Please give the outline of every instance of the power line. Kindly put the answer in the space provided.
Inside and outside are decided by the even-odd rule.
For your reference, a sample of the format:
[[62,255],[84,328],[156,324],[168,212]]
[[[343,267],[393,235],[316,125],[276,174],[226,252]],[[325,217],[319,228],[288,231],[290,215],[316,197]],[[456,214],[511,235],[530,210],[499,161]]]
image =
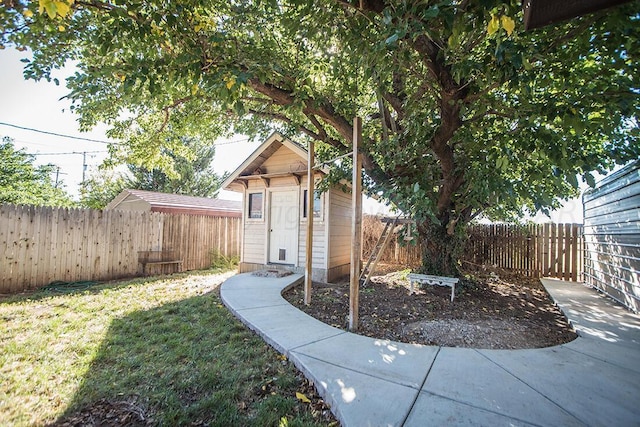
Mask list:
[[78,140],[98,143],[107,144],[111,144],[118,145],[118,143],[88,138],[74,136],[47,131],[26,127],[8,123],[0,122],[0,125],[6,126],[23,130],[45,134],[54,136],[61,137]]
[[[81,137],[63,134],[47,131],[31,128],[3,122],[0,122],[0,125],[6,126],[23,130],[45,134],[55,136],[72,139],[99,143],[106,144],[121,145],[117,142],[112,142]],[[250,138],[241,138],[243,139],[230,140],[223,142],[214,144],[215,146],[226,145],[237,143],[246,142],[250,140]],[[78,154],[76,153],[69,153],[72,154]]]
[[227,145],[235,143],[246,142],[250,140],[250,138],[241,138],[243,139],[232,140],[224,141],[226,142],[217,143],[213,144],[216,146]]
[[77,154],[80,155],[98,153],[106,153],[109,151],[83,151],[81,152],[76,151],[72,152],[63,152],[43,153],[29,153],[30,155],[39,156],[43,156],[48,155],[46,156],[55,155],[73,155]]

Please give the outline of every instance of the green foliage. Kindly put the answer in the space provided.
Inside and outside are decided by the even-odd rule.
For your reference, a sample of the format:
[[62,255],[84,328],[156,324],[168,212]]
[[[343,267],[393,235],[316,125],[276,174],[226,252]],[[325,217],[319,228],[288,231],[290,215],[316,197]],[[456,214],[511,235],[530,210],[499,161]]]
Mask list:
[[169,161],[164,169],[159,166],[150,169],[140,165],[143,161],[136,161],[135,156],[112,156],[108,164],[114,166],[117,158],[137,163],[127,163],[128,173],[118,173],[107,167],[92,176],[81,185],[81,205],[96,209],[102,209],[124,189],[135,189],[201,197],[212,197],[219,188],[221,182],[224,178],[217,175],[213,170],[211,166],[215,153],[215,146],[206,144],[195,138],[182,138],[177,150],[162,148],[163,154]]
[[211,268],[217,269],[228,270],[236,270],[239,264],[240,260],[239,256],[227,256],[215,249],[210,251],[211,263]]
[[165,155],[171,159],[171,169],[167,170],[156,167],[151,169],[140,165],[131,163],[127,165],[132,177],[127,182],[128,188],[204,197],[211,197],[219,188],[222,178],[215,174],[211,166],[215,153],[215,146],[211,144],[206,144],[194,138],[189,139],[183,138],[179,146],[182,150],[166,151]]
[[16,150],[11,140],[5,137],[0,145],[0,193],[0,203],[21,204],[26,204],[40,206],[51,206],[72,207],[74,203],[68,194],[63,190],[61,181],[56,184],[52,177],[56,169],[53,164],[38,166],[34,165],[35,157],[24,150]]
[[95,209],[102,209],[124,189],[127,188],[128,180],[123,176],[112,171],[103,170],[93,174],[89,178],[82,183],[80,187],[80,204],[85,207]]
[[[640,156],[638,53],[640,49],[640,1],[525,33],[520,0],[478,2],[438,1],[343,2],[332,0],[309,2],[297,0],[242,2],[185,0],[178,3],[161,1],[108,4],[74,4],[74,10],[62,20],[36,14],[36,4],[19,1],[0,9],[1,44],[29,47],[34,52],[24,71],[28,78],[49,78],[49,71],[70,58],[78,62],[79,72],[68,80],[70,95],[85,127],[102,120],[112,124],[114,136],[126,139],[130,156],[148,168],[171,165],[167,152],[180,146],[179,136],[214,136],[233,131],[260,136],[275,128],[298,139],[313,138],[326,158],[350,151],[353,116],[363,117],[363,153],[367,187],[422,223],[421,237],[435,226],[448,235],[464,235],[465,225],[480,214],[507,219],[532,211],[557,207],[561,200],[577,195],[580,179],[592,184],[593,174]],[[337,182],[350,164],[344,160],[330,178]],[[59,32],[60,20],[67,29]]]

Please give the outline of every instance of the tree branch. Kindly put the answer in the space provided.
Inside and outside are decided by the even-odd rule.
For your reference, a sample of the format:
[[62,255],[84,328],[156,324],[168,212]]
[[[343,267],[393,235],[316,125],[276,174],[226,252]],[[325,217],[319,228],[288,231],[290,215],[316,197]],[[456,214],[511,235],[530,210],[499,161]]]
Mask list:
[[494,82],[494,83],[490,85],[483,90],[479,92],[466,96],[464,100],[465,104],[469,104],[478,99],[486,95],[491,91],[498,88],[501,84],[500,82]]
[[171,104],[167,106],[163,107],[161,111],[164,113],[164,118],[163,122],[160,127],[156,132],[156,135],[161,133],[166,127],[168,123],[170,118],[171,110],[188,101],[193,97],[189,96],[187,97],[181,98],[175,101]]
[[593,15],[589,18],[582,18],[583,20],[581,24],[573,28],[560,38],[554,40],[546,46],[546,48],[542,50],[543,53],[551,51],[559,45],[568,40],[574,39],[579,34],[589,28],[592,24],[603,16],[602,12]]
[[403,99],[396,95],[385,91],[382,95],[384,99],[388,102],[396,113],[399,121],[401,121],[404,117]]
[[248,112],[254,115],[274,120],[288,124],[296,128],[302,132],[317,140],[322,140],[319,134],[315,133],[310,129],[294,122],[294,121],[283,114],[252,109],[249,109]]
[[[312,114],[320,118],[335,129],[343,137],[345,141],[352,142],[352,127],[349,121],[335,112],[333,105],[316,99],[314,102],[305,102],[305,113]],[[294,96],[289,92],[270,84],[261,82],[255,78],[249,80],[248,84],[251,88],[273,100],[277,104],[283,106],[291,106],[295,101]]]
[[361,11],[368,11],[378,13],[382,12],[386,6],[385,2],[382,0],[356,0],[352,1],[348,0],[336,0],[337,3],[343,6]]

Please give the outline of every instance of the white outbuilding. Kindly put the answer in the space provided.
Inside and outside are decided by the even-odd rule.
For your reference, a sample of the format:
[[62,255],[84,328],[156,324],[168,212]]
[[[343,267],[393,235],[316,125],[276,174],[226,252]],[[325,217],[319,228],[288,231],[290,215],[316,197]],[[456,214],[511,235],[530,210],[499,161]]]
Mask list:
[[[248,272],[272,267],[284,267],[303,274],[306,260],[306,229],[309,216],[314,220],[313,233],[313,252],[312,279],[327,282],[339,277],[349,274],[350,260],[352,209],[350,186],[334,186],[324,193],[314,195],[313,211],[310,216],[306,210],[308,154],[307,149],[275,132],[249,156],[222,184],[223,189],[243,193],[243,204],[240,272]],[[317,170],[314,175],[317,182],[325,172]]]

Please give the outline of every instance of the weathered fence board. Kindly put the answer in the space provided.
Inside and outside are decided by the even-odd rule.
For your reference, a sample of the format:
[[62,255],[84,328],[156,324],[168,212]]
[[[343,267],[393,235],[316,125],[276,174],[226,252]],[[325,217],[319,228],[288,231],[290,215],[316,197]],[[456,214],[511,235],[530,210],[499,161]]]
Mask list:
[[511,270],[534,277],[556,277],[568,280],[578,280],[582,272],[582,226],[578,224],[534,224],[530,225],[496,224],[489,225],[475,225],[470,228],[470,237],[465,252],[464,261],[482,265],[490,265]]
[[183,269],[188,270],[205,268],[211,265],[211,252],[215,251],[228,257],[238,256],[240,248],[240,218],[213,217],[130,211],[107,211],[26,206],[0,205],[0,293],[13,293],[36,288],[54,281],[107,280],[138,275],[140,271],[137,256],[138,251],[171,249],[179,251],[184,258]]
[[[502,224],[489,224],[487,225],[474,225],[469,228],[470,237],[464,252],[463,262],[479,265],[489,265],[511,270],[534,277],[556,277],[575,281],[581,279],[582,269],[582,226],[578,224],[538,224],[524,225]],[[413,266],[421,263],[421,251],[418,245],[401,245],[397,242],[392,242],[381,258],[381,262],[392,262]],[[363,224],[363,258],[367,258],[382,230],[383,224],[374,217],[365,217]]]

